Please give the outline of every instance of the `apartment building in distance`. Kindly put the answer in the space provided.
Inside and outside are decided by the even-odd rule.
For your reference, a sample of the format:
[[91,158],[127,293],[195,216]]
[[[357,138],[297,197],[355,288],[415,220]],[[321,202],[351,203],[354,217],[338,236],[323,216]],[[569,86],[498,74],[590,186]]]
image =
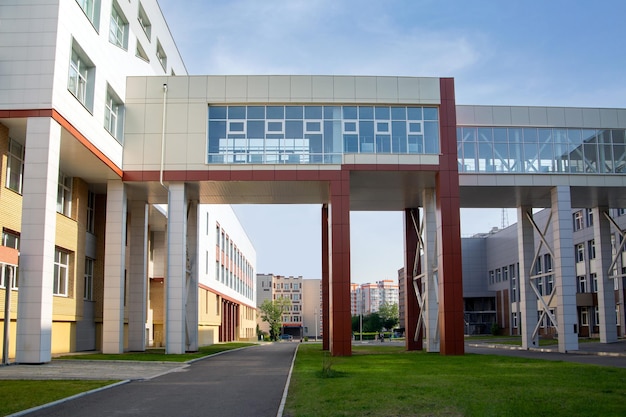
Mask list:
[[[296,277],[270,274],[257,274],[257,307],[267,300],[275,300],[282,297],[291,300],[291,305],[284,314],[282,319],[283,325],[282,334],[289,334],[297,338],[305,337],[316,338],[322,337],[322,306],[321,279],[304,279],[300,276]],[[269,332],[269,327],[267,323],[263,322],[259,314],[257,321],[260,331]]]
[[367,314],[378,312],[381,304],[399,304],[399,287],[396,281],[390,280],[382,280],[375,283],[368,283],[357,285],[351,283],[351,298],[356,299],[356,308],[352,310],[352,315]]

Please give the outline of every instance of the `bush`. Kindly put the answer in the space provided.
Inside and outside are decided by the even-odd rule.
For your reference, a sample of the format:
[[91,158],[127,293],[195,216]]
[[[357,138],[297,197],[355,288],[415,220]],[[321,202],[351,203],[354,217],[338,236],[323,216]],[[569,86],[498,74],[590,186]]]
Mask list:
[[499,335],[500,331],[500,328],[496,321],[491,325],[491,333],[494,337],[495,336]]
[[308,342],[309,339],[308,336],[304,336],[304,342]]

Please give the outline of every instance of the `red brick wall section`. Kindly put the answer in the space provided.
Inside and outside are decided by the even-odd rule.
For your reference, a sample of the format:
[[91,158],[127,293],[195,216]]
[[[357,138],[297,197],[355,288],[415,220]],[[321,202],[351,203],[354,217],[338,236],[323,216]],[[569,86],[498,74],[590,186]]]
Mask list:
[[322,240],[322,314],[324,318],[322,322],[322,332],[323,350],[326,351],[330,350],[330,331],[329,333],[330,301],[329,294],[330,290],[329,283],[329,279],[330,271],[329,267],[330,263],[329,230],[329,214],[328,205],[324,204],[322,207],[321,223],[322,233],[321,232]]

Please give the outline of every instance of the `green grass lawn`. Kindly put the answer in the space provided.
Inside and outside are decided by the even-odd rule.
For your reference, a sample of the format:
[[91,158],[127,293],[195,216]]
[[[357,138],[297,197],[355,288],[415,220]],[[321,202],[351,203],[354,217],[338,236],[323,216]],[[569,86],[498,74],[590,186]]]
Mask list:
[[3,400],[0,403],[0,415],[3,416],[34,407],[107,385],[114,383],[115,381],[81,380],[69,380],[65,381],[51,380],[0,380],[0,396]]
[[149,349],[144,352],[130,352],[119,354],[105,354],[97,353],[91,354],[69,355],[62,356],[55,359],[67,359],[98,360],[118,360],[143,361],[184,362],[224,351],[250,346],[257,345],[254,343],[247,343],[233,342],[231,343],[226,343],[200,347],[198,352],[179,354],[165,354],[165,349]]
[[524,359],[491,355],[444,356],[419,352],[403,352],[403,347],[371,346],[355,346],[351,357],[332,358],[322,351],[320,345],[300,345],[291,381],[285,412],[286,416],[528,416],[581,416],[585,415],[604,416],[626,416],[626,369],[560,362]]

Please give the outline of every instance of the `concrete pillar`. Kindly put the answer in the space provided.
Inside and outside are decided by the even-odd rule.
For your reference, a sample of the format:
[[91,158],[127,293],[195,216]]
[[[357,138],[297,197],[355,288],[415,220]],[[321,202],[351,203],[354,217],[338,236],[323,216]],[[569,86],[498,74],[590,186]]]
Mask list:
[[128,291],[128,350],[133,351],[144,351],[146,344],[145,334],[147,314],[147,261],[148,239],[148,204],[144,201],[131,201],[130,206],[130,230],[129,237],[130,241],[129,250]]
[[107,184],[107,200],[106,213],[104,287],[103,316],[103,335],[102,352],[111,354],[124,353],[124,304],[125,282],[126,233],[127,221],[127,199],[125,186],[121,180],[109,180]]
[[592,210],[596,258],[590,262],[595,262],[598,286],[597,291],[598,306],[600,321],[599,326],[601,343],[610,343],[617,342],[618,338],[615,320],[615,310],[616,306],[615,302],[614,279],[609,279],[609,269],[613,257],[611,243],[611,225],[605,214],[609,214],[608,207],[594,207]]
[[51,361],[53,285],[56,223],[56,205],[58,188],[61,127],[51,118],[28,118],[26,128],[26,136],[24,169],[19,271],[20,276],[17,320],[16,359],[18,363],[40,364]]
[[404,216],[404,225],[405,231],[404,236],[405,260],[404,264],[405,278],[404,304],[405,306],[405,346],[407,351],[419,350],[423,350],[423,335],[419,334],[415,335],[420,311],[418,300],[414,288],[413,279],[421,273],[421,263],[419,258],[416,262],[418,240],[418,234],[413,219],[418,226],[420,221],[418,208],[411,209],[405,209]]
[[423,235],[424,245],[424,261],[422,267],[424,275],[424,287],[425,299],[423,315],[424,315],[425,338],[424,343],[428,352],[440,352],[440,344],[438,322],[439,307],[438,298],[438,272],[434,270],[438,265],[438,258],[436,241],[437,237],[436,207],[435,194],[433,189],[426,189],[423,191],[424,225]]
[[333,356],[351,356],[351,310],[350,287],[350,171],[341,171],[341,180],[331,181],[330,188],[331,240],[330,283],[331,315],[330,326],[330,351]]
[[186,334],[185,323],[186,309],[185,305],[186,293],[186,271],[187,255],[186,251],[187,213],[187,201],[185,183],[170,183],[168,195],[167,245],[166,302],[165,320],[166,324],[166,354],[180,354],[186,352]]
[[519,273],[520,313],[519,311],[520,321],[519,325],[522,338],[522,348],[527,349],[534,347],[538,347],[538,337],[533,338],[533,332],[538,320],[537,313],[538,300],[536,294],[532,289],[530,281],[532,262],[535,254],[534,235],[534,229],[528,215],[532,215],[532,208],[527,206],[520,206],[517,210],[517,218]]
[[576,279],[573,237],[571,197],[569,187],[563,186],[558,186],[551,189],[551,199],[553,242],[553,247],[555,259],[555,280],[556,290],[559,351],[563,352],[578,350],[576,294]]
[[329,220],[329,212],[327,203],[322,205],[321,225],[322,233],[321,232],[322,240],[322,309],[321,313],[322,317],[322,349],[326,351],[330,350],[330,333],[329,329],[330,317],[330,286],[329,282],[330,272],[330,259]]
[[198,246],[199,232],[198,203],[189,203],[187,219],[187,250],[188,258],[187,267],[186,312],[187,338],[187,351],[198,351],[198,329],[199,325],[198,318],[198,291],[199,259]]

